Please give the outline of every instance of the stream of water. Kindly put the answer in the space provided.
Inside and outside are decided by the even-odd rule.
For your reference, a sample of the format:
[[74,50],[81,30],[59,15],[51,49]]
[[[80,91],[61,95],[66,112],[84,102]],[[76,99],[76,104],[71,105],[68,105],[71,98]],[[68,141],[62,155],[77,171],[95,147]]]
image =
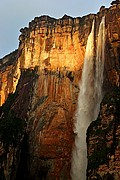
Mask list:
[[74,127],[75,125],[74,131],[76,135],[75,140],[75,144],[73,148],[72,156],[71,175],[72,180],[86,180],[87,159],[87,151],[86,136],[86,132],[88,127],[92,121],[96,120],[96,117],[97,119],[100,108],[100,103],[102,99],[102,89],[103,81],[104,61],[105,37],[105,17],[103,17],[99,26],[98,36],[97,40],[96,51],[95,53],[95,38],[94,40],[95,34],[94,36],[95,30],[95,22],[93,21],[91,32],[89,35],[87,42],[86,50],[83,69],[82,74],[82,78],[79,85],[80,89],[79,95],[78,98],[78,105],[77,110],[75,116],[75,122]]

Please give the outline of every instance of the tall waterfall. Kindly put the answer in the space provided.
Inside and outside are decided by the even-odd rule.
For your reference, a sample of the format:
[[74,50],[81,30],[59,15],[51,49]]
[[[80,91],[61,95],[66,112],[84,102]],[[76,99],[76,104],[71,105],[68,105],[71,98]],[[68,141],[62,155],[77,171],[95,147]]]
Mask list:
[[75,121],[76,119],[75,126],[75,130],[74,130],[76,135],[75,140],[75,145],[73,149],[72,157],[71,176],[73,180],[86,180],[87,157],[87,152],[86,135],[86,131],[91,122],[95,120],[97,118],[99,111],[100,103],[102,99],[102,88],[103,80],[104,60],[105,36],[105,18],[103,17],[99,27],[97,46],[96,54],[96,58],[95,59],[94,40],[94,22],[93,20],[92,29],[90,35],[89,35],[87,43],[85,56],[83,69],[81,82],[80,83],[80,90],[78,98],[78,107],[75,116]]

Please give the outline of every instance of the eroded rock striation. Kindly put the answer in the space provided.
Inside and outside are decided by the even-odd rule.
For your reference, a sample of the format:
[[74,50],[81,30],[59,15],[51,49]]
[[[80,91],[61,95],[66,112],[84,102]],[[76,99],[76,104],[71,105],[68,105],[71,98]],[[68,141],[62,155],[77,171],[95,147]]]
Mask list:
[[[95,19],[96,42],[97,40],[98,28],[102,17],[105,16],[106,20],[106,36],[105,59],[104,86],[104,93],[110,93],[110,97],[104,97],[101,107],[100,115],[97,121],[92,123],[88,131],[87,144],[88,142],[88,179],[96,177],[102,178],[114,171],[114,179],[120,175],[117,172],[120,167],[117,157],[113,159],[116,166],[111,162],[111,158],[105,159],[107,157],[111,157],[116,153],[118,155],[120,151],[115,139],[119,138],[119,128],[117,129],[119,122],[119,118],[113,118],[119,115],[118,97],[117,92],[119,91],[120,55],[120,5],[115,5],[107,9],[104,7],[96,14],[90,14],[81,18],[73,18],[66,15],[60,19],[56,19],[46,16],[36,17],[33,21],[29,23],[29,27],[20,29],[21,33],[19,40],[19,49],[0,60],[0,106],[1,104],[0,115],[1,120],[0,123],[0,147],[0,167],[2,179],[71,179],[70,174],[72,147],[74,143],[73,123],[74,119],[74,115],[77,105],[77,101],[79,89],[79,83],[81,76],[86,46],[87,39],[91,29],[93,19]],[[105,144],[105,153],[96,161],[96,153],[100,145]],[[115,92],[113,98],[116,103],[109,104],[114,88]],[[102,134],[107,137],[101,143]],[[100,134],[96,144],[97,132]],[[15,132],[11,129],[11,131],[7,130],[12,126]],[[112,163],[111,169],[106,166]],[[107,144],[108,138],[110,142]],[[119,168],[114,169],[114,166]]]

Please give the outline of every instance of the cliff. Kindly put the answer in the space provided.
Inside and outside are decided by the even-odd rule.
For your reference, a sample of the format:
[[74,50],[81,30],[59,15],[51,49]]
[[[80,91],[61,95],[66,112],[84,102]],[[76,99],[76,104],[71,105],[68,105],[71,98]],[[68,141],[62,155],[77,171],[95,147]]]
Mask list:
[[[36,17],[33,21],[29,23],[29,27],[21,29],[21,34],[19,38],[19,49],[0,60],[0,103],[1,107],[0,112],[0,116],[1,120],[0,125],[0,167],[1,173],[0,175],[2,179],[70,179],[70,174],[72,147],[74,143],[74,135],[73,130],[74,114],[76,109],[79,89],[79,83],[81,76],[87,40],[89,34],[91,30],[93,19],[95,19],[96,39],[97,40],[98,28],[103,15],[106,19],[106,36],[105,59],[104,86],[104,93],[110,93],[110,96],[104,98],[101,107],[100,115],[97,121],[92,123],[88,131],[88,179],[94,179],[94,176],[98,176],[101,178],[108,173],[114,172],[114,178],[117,179],[118,169],[112,164],[111,169],[107,167],[108,160],[104,162],[104,154],[98,161],[95,167],[96,159],[96,152],[100,145],[103,145],[100,140],[103,138],[102,133],[106,135],[105,148],[106,153],[105,158],[111,151],[107,150],[107,134],[111,133],[109,149],[114,145],[114,151],[119,157],[119,148],[115,143],[114,138],[119,137],[118,122],[118,117],[114,119],[114,114],[103,114],[110,110],[111,106],[109,98],[114,95],[115,102],[111,108],[117,110],[113,112],[119,116],[118,96],[117,93],[118,89],[113,94],[110,92],[119,87],[120,39],[120,5],[112,5],[109,9],[101,8],[97,14],[90,14],[84,17],[73,18],[66,15],[60,19],[56,19],[46,16]],[[98,136],[96,129],[99,131],[101,127],[98,143],[94,140]],[[118,158],[113,161],[119,169]],[[109,127],[113,127],[110,132]],[[105,166],[106,171],[103,170]]]
[[119,118],[120,120],[120,92],[120,88],[116,88],[110,92],[106,95],[105,95],[103,100],[101,104],[101,110],[98,119],[92,123],[88,129],[87,135],[88,135],[87,139],[88,149],[88,179],[95,179],[95,178],[99,180],[104,179],[113,179],[118,180],[120,177],[120,147],[119,143],[120,125]]

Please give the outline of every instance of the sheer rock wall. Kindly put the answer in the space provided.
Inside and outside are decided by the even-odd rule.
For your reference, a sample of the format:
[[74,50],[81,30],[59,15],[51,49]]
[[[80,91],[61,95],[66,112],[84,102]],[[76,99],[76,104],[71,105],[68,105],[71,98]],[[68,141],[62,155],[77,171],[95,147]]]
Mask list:
[[[46,16],[36,17],[33,21],[29,23],[29,27],[20,30],[21,34],[19,38],[20,43],[17,51],[1,59],[0,66],[0,102],[1,106],[5,102],[1,109],[1,119],[7,116],[4,112],[4,108],[7,98],[9,101],[9,93],[14,93],[15,97],[10,104],[9,111],[14,113],[15,117],[25,121],[24,130],[22,133],[22,139],[20,142],[20,148],[18,148],[19,154],[17,157],[18,161],[14,162],[14,158],[12,159],[10,165],[9,163],[6,170],[5,168],[5,163],[9,161],[8,153],[12,152],[9,148],[1,153],[1,157],[3,157],[3,152],[5,152],[6,161],[1,158],[0,165],[5,178],[9,177],[5,174],[11,174],[8,179],[16,178],[12,174],[12,173],[16,174],[17,179],[70,179],[71,156],[72,152],[72,147],[74,143],[74,138],[73,127],[74,115],[77,105],[77,101],[79,89],[79,83],[81,76],[87,39],[91,29],[93,19],[95,19],[95,46],[96,46],[98,30],[102,16],[106,16],[106,35],[104,85],[104,93],[109,92],[119,85],[120,42],[120,5],[115,5],[106,10],[103,6],[96,15],[91,14],[80,18],[73,18],[66,15],[60,19],[56,19]],[[99,174],[95,168],[95,171],[91,170],[92,162],[95,162],[91,158],[95,148],[100,142],[96,146],[96,142],[91,140],[91,138],[96,138],[94,131],[89,131],[87,140],[88,144],[88,177],[93,179],[96,172]],[[27,152],[25,161],[24,162],[25,143],[21,143],[24,141],[28,143]],[[6,143],[1,138],[1,149],[4,149]],[[16,164],[17,168],[11,168],[11,164]],[[98,129],[98,123],[90,125],[94,125]],[[99,161],[97,168],[102,164]],[[108,117],[108,122],[107,127],[110,122]],[[26,168],[22,168],[24,163]],[[103,119],[103,123],[105,118],[101,115]],[[25,141],[23,136],[27,137]],[[110,170],[108,168],[105,173]],[[104,176],[100,174],[101,178]]]

